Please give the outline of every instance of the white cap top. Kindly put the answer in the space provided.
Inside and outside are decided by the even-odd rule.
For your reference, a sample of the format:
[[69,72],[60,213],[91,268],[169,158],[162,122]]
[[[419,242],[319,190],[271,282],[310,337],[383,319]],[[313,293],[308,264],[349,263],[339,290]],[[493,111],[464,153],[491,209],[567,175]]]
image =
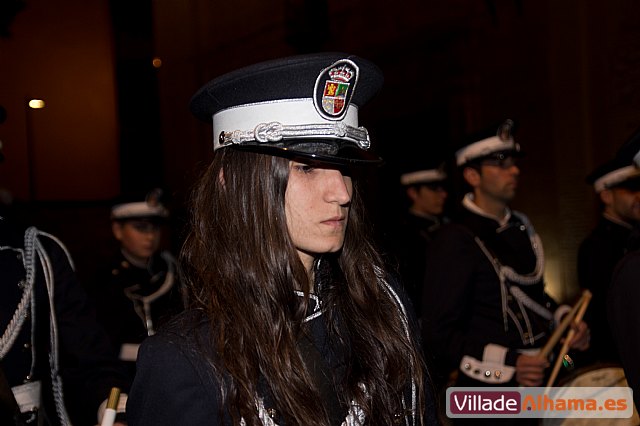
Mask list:
[[519,152],[521,147],[511,138],[504,140],[498,136],[494,136],[473,143],[460,149],[455,153],[457,167],[475,159],[490,155],[490,154],[503,151],[510,151],[508,150]]
[[439,169],[431,169],[427,170],[421,170],[408,173],[402,174],[400,178],[401,185],[410,185],[420,183],[428,183],[442,181],[447,178],[447,174],[443,170]]
[[147,218],[165,218],[169,216],[168,210],[161,204],[151,204],[144,201],[136,202],[120,204],[113,207],[111,211],[111,219]]
[[599,193],[606,189],[613,187],[631,178],[640,176],[640,169],[639,169],[632,165],[630,165],[612,171],[604,175],[596,180],[593,185],[596,193]]

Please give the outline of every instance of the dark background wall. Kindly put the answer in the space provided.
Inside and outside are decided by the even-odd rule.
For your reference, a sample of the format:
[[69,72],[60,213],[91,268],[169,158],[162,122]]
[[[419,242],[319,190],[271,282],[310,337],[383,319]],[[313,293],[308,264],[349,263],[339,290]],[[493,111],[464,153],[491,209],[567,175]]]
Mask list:
[[[592,1],[510,0],[409,0],[398,2],[375,0],[239,0],[232,2],[205,0],[106,0],[84,1],[7,0],[0,9],[7,30],[0,40],[0,103],[8,112],[0,131],[7,160],[0,167],[0,187],[14,196],[13,211],[65,239],[84,271],[110,247],[108,213],[110,199],[122,193],[137,193],[157,184],[165,187],[176,214],[172,242],[178,246],[184,201],[200,167],[211,158],[211,128],[196,121],[186,109],[191,95],[210,78],[243,65],[284,55],[323,50],[347,51],[375,61],[385,73],[385,88],[361,115],[386,163],[368,181],[374,226],[382,233],[404,206],[397,185],[397,172],[408,158],[443,156],[451,153],[460,137],[508,116],[519,122],[517,138],[528,154],[522,165],[521,191],[513,206],[529,214],[545,244],[548,288],[559,300],[573,297],[576,288],[575,249],[595,221],[597,210],[592,190],[584,182],[585,174],[610,157],[640,123],[640,6],[633,0]],[[44,97],[48,107],[37,111],[24,108],[26,97]],[[10,5],[24,6],[14,15]]]

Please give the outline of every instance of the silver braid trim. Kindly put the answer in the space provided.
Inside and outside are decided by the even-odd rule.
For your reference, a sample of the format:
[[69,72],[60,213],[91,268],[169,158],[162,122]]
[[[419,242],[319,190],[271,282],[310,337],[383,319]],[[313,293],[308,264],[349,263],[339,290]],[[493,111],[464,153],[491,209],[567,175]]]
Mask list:
[[504,331],[508,331],[508,316],[507,287],[505,277],[502,271],[501,266],[499,262],[489,251],[484,244],[480,238],[476,236],[474,239],[476,243],[487,258],[490,262],[499,280],[501,292],[501,299],[503,322]]
[[[411,332],[408,321],[408,317],[406,309],[396,291],[389,285],[384,276],[383,272],[380,268],[376,267],[376,274],[378,278],[378,282],[383,286],[383,290],[389,295],[395,303],[400,314],[405,331],[405,335],[408,343],[412,341]],[[417,385],[415,381],[415,361],[413,358],[409,358],[410,369],[412,378],[411,385],[411,418],[405,417],[405,424],[408,426],[417,424]],[[402,402],[404,407],[405,403],[404,397]]]
[[[0,359],[2,359],[11,348],[23,325],[30,305],[33,313],[35,314],[35,299],[34,286],[36,274],[36,261],[39,260],[42,267],[47,291],[50,313],[50,351],[49,358],[51,373],[54,402],[61,425],[66,426],[71,425],[64,404],[64,399],[61,379],[59,375],[58,342],[58,334],[56,314],[54,302],[54,276],[53,267],[47,252],[38,237],[45,236],[56,242],[62,249],[73,269],[74,265],[68,251],[61,241],[49,234],[40,231],[34,227],[30,227],[25,231],[24,240],[23,265],[26,275],[26,282],[21,300],[12,319],[0,340]],[[32,318],[32,340],[33,338],[36,318],[34,314]],[[36,353],[32,353],[32,361],[31,370],[33,371]]]
[[[364,411],[355,401],[352,401],[347,415],[345,419],[341,424],[341,426],[364,426],[366,418]],[[262,398],[256,397],[255,403],[258,413],[258,418],[263,426],[279,426],[271,417],[268,410],[264,407],[264,402]],[[240,426],[246,426],[246,421],[241,417],[240,422]],[[364,389],[364,384],[360,386]]]
[[356,143],[362,149],[368,149],[370,146],[370,139],[367,129],[363,127],[354,127],[341,122],[322,124],[288,125],[276,121],[267,123],[260,123],[252,130],[236,130],[228,132],[221,132],[219,142],[221,146],[226,146],[232,144],[242,144],[247,142],[270,143],[291,139],[310,137],[327,137],[343,139]]
[[0,340],[0,359],[3,359],[12,347],[21,330],[28,313],[29,307],[32,300],[33,288],[35,277],[35,263],[33,260],[35,256],[35,246],[33,243],[34,237],[30,235],[34,232],[30,228],[25,234],[25,250],[22,252],[23,264],[26,274],[26,282],[23,290],[23,294],[20,302],[12,318],[2,336]]
[[511,267],[505,266],[501,266],[501,271],[508,280],[522,285],[532,285],[538,283],[542,278],[544,270],[544,253],[542,243],[539,236],[533,233],[530,237],[531,246],[536,258],[536,265],[534,270],[531,274],[523,275],[516,273]]
[[[54,299],[54,291],[55,277],[52,264],[48,254],[38,238],[39,235],[45,236],[51,239],[61,247],[66,257],[72,268],[75,268],[68,251],[61,241],[49,234],[39,231],[34,227],[30,227],[25,235],[25,246],[27,246],[27,237],[31,237],[36,252],[42,266],[47,290],[50,313],[50,345],[51,347],[49,357],[54,401],[56,410],[62,426],[67,426],[71,425],[64,403],[63,387],[59,372],[59,356],[58,331],[56,313]],[[33,267],[35,272],[35,264]]]
[[67,426],[71,425],[64,403],[64,398],[62,381],[59,374],[59,357],[58,330],[54,298],[54,290],[55,278],[52,264],[47,252],[38,238],[39,235],[45,236],[51,239],[61,247],[66,257],[72,268],[75,268],[68,251],[61,241],[49,234],[37,230],[33,227],[27,230],[27,232],[32,231],[33,239],[37,254],[44,272],[46,286],[49,299],[50,319],[50,342],[51,348],[49,356],[53,393],[57,413],[62,425]]
[[514,297],[521,303],[528,308],[547,320],[553,320],[553,313],[543,306],[534,300],[529,297],[522,289],[516,286],[511,286],[509,290]]

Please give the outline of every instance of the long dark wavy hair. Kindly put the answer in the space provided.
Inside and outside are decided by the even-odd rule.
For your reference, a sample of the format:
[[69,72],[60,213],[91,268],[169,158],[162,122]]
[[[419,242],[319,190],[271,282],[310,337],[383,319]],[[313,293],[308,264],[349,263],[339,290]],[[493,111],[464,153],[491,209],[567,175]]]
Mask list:
[[[289,425],[329,425],[329,416],[296,345],[304,330],[303,323],[311,282],[288,234],[285,215],[285,195],[289,173],[289,160],[280,157],[225,148],[219,150],[193,192],[191,229],[180,256],[187,276],[190,307],[205,313],[210,322],[214,356],[210,358],[211,367],[220,379],[224,407],[236,425],[241,417],[250,425],[260,425],[255,404],[258,382],[261,377],[268,385],[279,413]],[[412,335],[407,336],[401,311],[380,283],[383,262],[371,242],[363,216],[363,207],[355,181],[344,245],[338,253],[324,255],[321,264],[330,271],[331,282],[323,286],[321,297],[327,310],[330,336],[349,348],[349,359],[340,397],[345,405],[354,399],[365,412],[368,424],[390,425],[409,413],[401,400],[412,380],[416,384],[418,399],[418,423],[422,423],[424,370],[418,346]],[[308,296],[301,300],[292,290],[301,290]]]

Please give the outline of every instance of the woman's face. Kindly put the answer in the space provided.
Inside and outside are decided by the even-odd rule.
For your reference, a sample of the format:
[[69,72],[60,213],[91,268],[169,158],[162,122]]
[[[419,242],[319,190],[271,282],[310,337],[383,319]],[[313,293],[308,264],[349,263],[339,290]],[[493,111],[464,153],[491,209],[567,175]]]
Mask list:
[[353,189],[351,177],[344,175],[339,169],[331,168],[319,168],[295,161],[289,161],[290,172],[285,195],[285,212],[288,231],[303,263],[308,271],[312,269],[314,260],[319,254],[339,251],[343,245],[352,193]]

